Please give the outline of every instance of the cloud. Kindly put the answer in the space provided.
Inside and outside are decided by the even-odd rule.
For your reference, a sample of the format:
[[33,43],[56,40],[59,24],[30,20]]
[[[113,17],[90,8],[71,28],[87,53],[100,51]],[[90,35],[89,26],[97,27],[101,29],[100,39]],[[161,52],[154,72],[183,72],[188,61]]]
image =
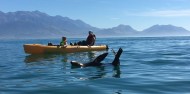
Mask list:
[[130,14],[132,17],[132,15],[135,16],[146,16],[161,17],[190,17],[190,9],[185,9],[187,10],[163,10],[155,11],[157,10],[146,12],[142,12]]
[[154,16],[167,17],[177,17],[186,16],[190,16],[190,10],[164,10],[162,11],[156,11],[150,12],[143,14],[146,16]]

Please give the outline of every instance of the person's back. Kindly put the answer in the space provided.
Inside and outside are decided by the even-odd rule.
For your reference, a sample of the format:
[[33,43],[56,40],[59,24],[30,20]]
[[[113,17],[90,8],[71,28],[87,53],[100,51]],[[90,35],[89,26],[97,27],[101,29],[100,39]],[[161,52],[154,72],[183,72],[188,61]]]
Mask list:
[[90,32],[89,30],[89,34],[86,40],[87,45],[93,46],[95,43],[96,37],[91,30]]

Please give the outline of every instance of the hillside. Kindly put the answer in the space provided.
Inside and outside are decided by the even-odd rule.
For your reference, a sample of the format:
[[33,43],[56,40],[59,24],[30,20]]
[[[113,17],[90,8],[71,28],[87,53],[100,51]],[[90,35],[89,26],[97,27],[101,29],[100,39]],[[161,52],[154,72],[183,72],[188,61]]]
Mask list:
[[104,29],[102,29],[98,32],[96,33],[99,34],[101,37],[101,35],[108,36],[125,36],[123,37],[130,36],[135,36],[138,32],[139,34],[139,32],[131,27],[132,26],[126,25],[121,25],[123,24],[116,26],[116,27]]
[[51,37],[49,38],[54,38],[62,36],[81,36],[87,33],[86,32],[86,31],[91,30],[97,31],[98,29],[87,24],[80,20],[73,20],[67,17],[55,16],[50,16],[44,13],[37,11],[30,12],[28,11],[19,11],[17,12],[12,12],[6,13],[0,12],[0,36],[1,38],[5,37],[12,38],[21,38],[19,37],[26,38],[46,38]]
[[171,25],[155,25],[149,28],[142,31],[138,31],[132,28],[131,26],[127,25],[119,25],[115,27],[111,28],[103,28],[105,29],[94,27],[80,20],[74,20],[67,17],[63,17],[58,15],[56,16],[51,16],[45,13],[43,13],[39,11],[18,11],[16,12],[7,12],[9,13],[0,12],[0,38],[51,38],[60,38],[61,36],[74,37],[86,37],[88,33],[89,29],[90,30],[94,31],[95,34],[100,37],[107,37],[120,36],[124,37],[131,36],[177,36],[190,35],[189,31],[181,27],[179,27]]
[[171,25],[155,25],[151,27],[142,31],[141,35],[146,36],[181,36],[190,35],[190,32],[187,30],[181,27],[179,27]]

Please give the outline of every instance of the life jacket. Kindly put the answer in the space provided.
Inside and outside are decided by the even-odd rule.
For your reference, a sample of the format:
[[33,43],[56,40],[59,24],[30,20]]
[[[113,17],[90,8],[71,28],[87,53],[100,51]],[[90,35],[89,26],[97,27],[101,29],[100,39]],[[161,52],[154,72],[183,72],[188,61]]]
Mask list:
[[65,40],[66,41],[61,41],[60,44],[62,46],[67,45],[67,41]]
[[86,41],[88,46],[89,45],[94,45],[96,37],[94,34],[90,34],[87,38]]

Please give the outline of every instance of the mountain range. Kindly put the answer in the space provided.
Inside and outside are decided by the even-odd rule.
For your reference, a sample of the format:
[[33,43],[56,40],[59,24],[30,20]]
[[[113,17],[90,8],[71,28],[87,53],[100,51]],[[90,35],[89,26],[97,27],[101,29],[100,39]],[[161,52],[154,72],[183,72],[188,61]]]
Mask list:
[[0,38],[7,38],[11,39],[18,38],[59,38],[63,36],[70,37],[85,37],[88,35],[88,31],[91,30],[99,37],[128,37],[133,36],[131,37],[138,36],[148,36],[152,37],[157,36],[185,36],[190,35],[190,31],[187,30],[182,27],[179,27],[171,25],[153,25],[153,26],[142,31],[138,31],[132,28],[131,26],[127,25],[122,25],[122,24],[112,28],[98,28],[90,25],[80,20],[74,20],[67,17],[63,17],[58,15],[56,16],[51,16],[45,13],[38,11],[21,11],[11,12],[5,13],[0,11]]

